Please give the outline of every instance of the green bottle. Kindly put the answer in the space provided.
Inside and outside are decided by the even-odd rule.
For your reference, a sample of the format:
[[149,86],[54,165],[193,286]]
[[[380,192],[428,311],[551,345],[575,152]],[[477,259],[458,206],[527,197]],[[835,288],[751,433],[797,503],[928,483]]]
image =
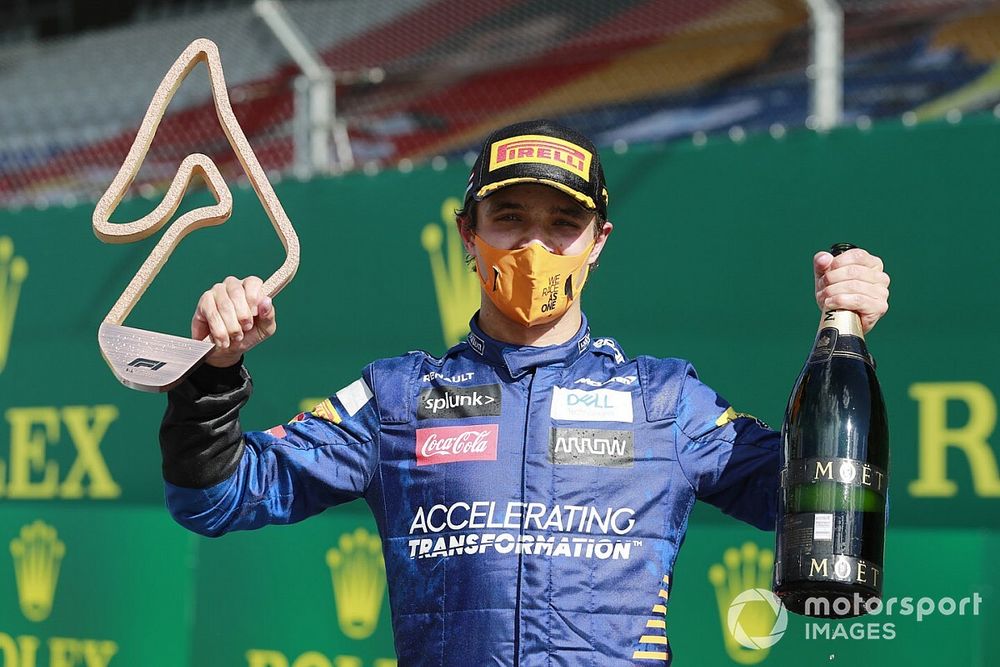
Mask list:
[[[884,403],[873,360],[867,349],[859,316],[851,311],[837,310],[824,313],[812,351],[791,393],[782,428],[782,464],[780,502],[776,528],[774,591],[789,611],[807,616],[844,619],[880,609],[883,580],[883,564],[889,460],[888,427]],[[856,246],[838,243],[830,250],[835,256]]]

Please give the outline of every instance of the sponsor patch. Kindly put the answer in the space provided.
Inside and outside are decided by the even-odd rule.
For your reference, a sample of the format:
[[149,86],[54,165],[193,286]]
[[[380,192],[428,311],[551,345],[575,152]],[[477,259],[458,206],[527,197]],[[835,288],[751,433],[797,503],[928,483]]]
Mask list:
[[764,422],[758,418],[748,413],[736,412],[731,406],[716,420],[715,425],[721,427],[739,418],[747,418],[753,420],[760,427],[764,429],[770,430],[770,427]]
[[616,362],[620,364],[625,363],[625,357],[621,350],[613,339],[607,338],[602,338],[594,340],[593,344],[595,348],[606,348],[611,350],[614,356]]
[[418,466],[466,461],[495,461],[497,457],[497,449],[499,426],[495,424],[475,425],[416,429],[415,455]]
[[285,438],[287,434],[286,431],[282,425],[278,425],[266,430],[265,432],[274,437],[280,439]]
[[444,376],[443,374],[435,372],[431,372],[422,376],[422,382],[440,382],[444,383],[457,384],[469,381],[474,377],[474,372],[468,372],[450,376]]
[[470,333],[467,339],[469,344],[475,351],[481,355],[483,355],[485,350],[485,344],[483,340],[474,333]]
[[619,384],[628,386],[636,382],[637,378],[636,376],[620,376],[609,378],[603,381],[600,381],[589,378],[581,378],[575,381],[575,384],[583,384],[594,387],[601,387],[610,384]]
[[340,402],[348,413],[348,415],[353,417],[360,409],[366,405],[373,395],[370,389],[363,379],[359,379],[336,393],[336,397]]
[[630,535],[636,523],[636,511],[630,507],[571,505],[547,505],[543,503],[510,501],[506,503],[471,499],[418,507],[410,525],[408,545],[410,559],[470,556],[489,554],[609,560],[629,560],[633,550],[642,549],[642,540]]
[[434,418],[451,419],[487,416],[499,416],[501,412],[501,389],[499,384],[465,387],[434,387],[420,392],[416,417],[421,420]]
[[554,464],[611,467],[631,467],[634,462],[634,435],[632,431],[619,430],[561,428],[552,428],[550,438],[550,462]]
[[489,172],[518,163],[531,163],[544,164],[558,167],[575,175],[589,183],[592,154],[571,142],[556,138],[542,135],[521,135],[497,141],[491,145],[490,153]]
[[550,415],[554,419],[574,421],[594,421],[633,422],[633,411],[632,396],[630,392],[607,389],[585,390],[554,387]]
[[316,417],[337,425],[342,421],[340,416],[330,399],[325,399],[311,409],[311,413]]

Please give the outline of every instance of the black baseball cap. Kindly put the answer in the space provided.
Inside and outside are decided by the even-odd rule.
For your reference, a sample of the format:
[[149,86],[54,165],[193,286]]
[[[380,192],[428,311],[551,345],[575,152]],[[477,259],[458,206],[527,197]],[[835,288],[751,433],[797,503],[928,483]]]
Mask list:
[[551,186],[570,195],[585,208],[596,212],[603,218],[607,217],[608,195],[603,171],[597,150],[589,139],[575,130],[545,118],[512,124],[494,131],[486,138],[472,170],[465,196],[465,209],[473,201],[481,201],[487,196],[504,187],[522,183],[538,183]]

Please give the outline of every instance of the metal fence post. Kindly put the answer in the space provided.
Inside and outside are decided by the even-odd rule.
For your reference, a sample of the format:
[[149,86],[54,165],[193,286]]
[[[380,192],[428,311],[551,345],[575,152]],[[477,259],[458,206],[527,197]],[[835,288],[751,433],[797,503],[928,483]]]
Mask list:
[[811,61],[806,75],[811,79],[811,106],[812,128],[821,131],[827,131],[840,124],[843,114],[843,11],[836,0],[805,0],[810,13],[811,37]]

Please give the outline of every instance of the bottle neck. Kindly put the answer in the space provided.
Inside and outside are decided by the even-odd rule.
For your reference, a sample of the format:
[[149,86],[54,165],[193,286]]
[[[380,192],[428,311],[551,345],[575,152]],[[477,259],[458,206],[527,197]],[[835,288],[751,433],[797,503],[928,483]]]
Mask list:
[[864,340],[864,334],[860,319],[857,313],[847,310],[833,310],[824,312],[819,325],[819,330],[831,328],[836,329],[840,335],[855,336]]

